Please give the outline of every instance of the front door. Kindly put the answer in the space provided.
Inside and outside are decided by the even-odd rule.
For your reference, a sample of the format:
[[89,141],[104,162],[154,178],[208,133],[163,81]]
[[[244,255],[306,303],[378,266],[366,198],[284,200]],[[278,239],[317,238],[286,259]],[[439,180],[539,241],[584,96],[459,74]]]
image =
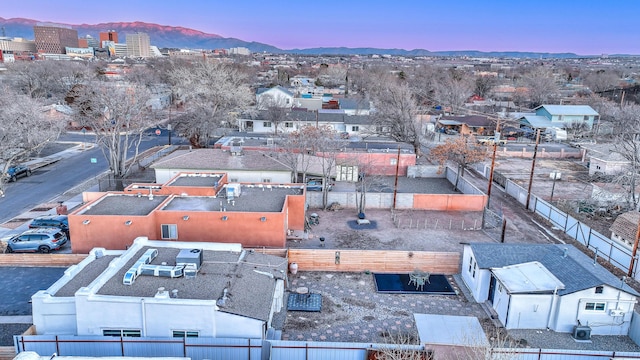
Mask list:
[[489,289],[488,300],[493,304],[494,304],[494,300],[496,283],[496,278],[493,276],[491,276],[490,285]]

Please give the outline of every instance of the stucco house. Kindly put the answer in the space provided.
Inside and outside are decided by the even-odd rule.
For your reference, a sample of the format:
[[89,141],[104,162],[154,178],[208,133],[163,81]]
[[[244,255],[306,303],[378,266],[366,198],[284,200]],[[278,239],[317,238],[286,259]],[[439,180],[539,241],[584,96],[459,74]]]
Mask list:
[[464,245],[461,274],[463,280],[477,302],[487,304],[497,315],[498,320],[508,329],[547,329],[559,332],[568,332],[583,341],[591,335],[627,335],[638,293],[595,261],[571,245],[559,244],[501,244],[473,243]]
[[193,243],[154,241],[141,237],[136,239],[129,249],[117,251],[100,248],[93,249],[83,261],[67,269],[62,277],[47,289],[39,291],[32,296],[33,323],[37,335],[61,335],[174,338],[199,337],[265,338],[274,314],[282,310],[287,270],[287,259],[245,250],[238,244]]
[[118,250],[126,249],[137,236],[144,236],[150,238],[174,241],[239,243],[247,247],[285,247],[288,232],[304,230],[305,212],[305,184],[241,183],[227,183],[227,174],[197,173],[181,173],[164,184],[132,184],[120,192],[83,193],[84,204],[70,213],[68,217],[73,253],[86,253],[96,247]]

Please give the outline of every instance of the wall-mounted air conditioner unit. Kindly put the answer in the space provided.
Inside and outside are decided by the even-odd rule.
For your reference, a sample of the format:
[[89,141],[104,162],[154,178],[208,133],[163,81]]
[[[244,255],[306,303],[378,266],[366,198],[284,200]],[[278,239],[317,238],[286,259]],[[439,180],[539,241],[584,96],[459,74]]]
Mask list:
[[575,326],[574,328],[573,335],[574,339],[579,340],[590,340],[591,332],[591,328],[588,326]]

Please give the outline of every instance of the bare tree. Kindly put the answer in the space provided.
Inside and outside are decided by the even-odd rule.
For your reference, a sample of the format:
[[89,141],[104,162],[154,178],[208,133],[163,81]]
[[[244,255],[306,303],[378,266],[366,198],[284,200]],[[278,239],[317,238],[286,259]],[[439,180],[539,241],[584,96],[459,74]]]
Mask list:
[[292,172],[292,182],[298,182],[298,174],[302,174],[302,181],[306,182],[307,173],[310,167],[313,150],[315,150],[317,133],[315,126],[305,126],[300,129],[295,130],[283,136],[282,140],[278,147],[277,157],[281,159],[285,164],[291,168]]
[[441,81],[436,85],[435,96],[436,100],[442,105],[450,107],[454,113],[460,113],[465,103],[473,93],[473,89],[474,89],[471,76],[463,72],[454,69],[450,69]]
[[48,103],[62,102],[72,88],[77,85],[94,78],[98,73],[96,68],[91,64],[87,64],[82,62],[58,61],[46,60],[48,61],[26,62],[18,62],[8,65],[9,76],[12,77],[16,87],[26,94],[33,98],[39,98]]
[[[64,128],[64,122],[46,118],[42,110],[42,104],[37,100],[27,95],[17,94],[10,88],[2,89],[3,96],[0,97],[0,145],[0,163],[2,167],[0,174],[6,174],[8,169],[16,162],[23,160],[33,152],[43,147],[48,143],[56,140]],[[5,176],[0,176],[0,195],[5,196]]]
[[615,181],[625,189],[627,194],[627,204],[630,209],[640,210],[640,199],[637,194],[637,186],[639,185],[640,171],[640,123],[637,122],[640,115],[640,106],[636,104],[619,107],[609,107],[607,110],[615,120],[616,135],[614,151],[620,154],[624,159],[628,161],[628,166],[616,177]]
[[527,99],[528,97],[530,107],[534,108],[538,106],[549,102],[557,97],[559,88],[554,78],[553,73],[548,69],[540,66],[532,69],[522,77],[520,81],[522,85],[527,88]]
[[[116,183],[116,189],[123,190],[123,181],[138,156],[138,151],[144,130],[153,125],[154,119],[149,105],[150,95],[147,89],[138,85],[99,81],[95,81],[77,87],[73,90],[71,100],[80,124],[91,129],[96,135],[96,142],[102,149]],[[133,157],[127,164],[127,153],[132,147],[135,151]]]
[[615,87],[619,86],[620,80],[620,75],[613,71],[601,69],[584,74],[583,79],[583,84],[587,86],[592,92],[598,93],[615,88]]
[[331,87],[337,87],[345,84],[345,82],[347,75],[347,69],[343,67],[339,66],[329,66],[321,70],[318,79],[322,86]]
[[486,75],[482,75],[475,78],[475,84],[474,93],[479,96],[485,98],[489,97],[491,94],[491,92],[496,83],[496,78],[493,76]]
[[325,125],[324,126],[314,127],[309,127],[308,130],[313,141],[313,149],[316,155],[320,158],[320,162],[322,174],[323,204],[323,208],[326,209],[328,204],[328,186],[331,179],[332,170],[335,170],[338,155],[342,149],[346,146],[346,140],[342,139],[337,132],[331,126]]
[[483,161],[487,155],[487,148],[478,144],[472,136],[468,136],[464,137],[458,137],[453,140],[449,139],[445,141],[446,142],[431,149],[429,156],[441,165],[441,169],[449,161],[456,163],[458,167],[457,171],[456,180],[454,186],[454,190],[458,190],[458,186],[459,178],[463,176],[469,165]]
[[417,120],[417,107],[414,94],[409,86],[405,83],[401,84],[395,83],[388,83],[385,88],[378,93],[374,101],[375,112],[373,116],[374,121],[379,133],[390,137],[396,141],[411,144],[417,156],[421,155],[422,135],[421,123]]
[[193,146],[202,147],[209,147],[210,140],[216,135],[214,130],[224,127],[232,127],[234,115],[246,110],[253,100],[253,96],[245,80],[245,74],[230,66],[224,64],[208,61],[200,61],[188,66],[174,67],[169,74],[176,97],[185,102],[186,115],[175,126],[176,131],[183,133],[189,138]]

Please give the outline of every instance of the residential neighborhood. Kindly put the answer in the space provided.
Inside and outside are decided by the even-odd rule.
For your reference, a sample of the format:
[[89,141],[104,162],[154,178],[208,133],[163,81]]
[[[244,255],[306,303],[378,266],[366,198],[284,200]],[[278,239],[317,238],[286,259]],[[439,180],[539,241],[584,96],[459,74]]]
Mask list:
[[635,57],[527,58],[468,56],[332,55],[256,52],[240,47],[210,50],[157,48],[146,33],[120,35],[110,30],[100,34],[100,43],[88,35],[83,39],[68,26],[35,25],[33,42],[7,38],[1,42],[0,81],[7,91],[0,99],[0,125],[8,124],[0,146],[0,265],[7,275],[0,283],[5,302],[0,307],[0,359],[52,356],[299,359],[324,358],[382,359],[390,351],[432,359],[475,358],[551,359],[559,353],[578,359],[640,357],[640,266],[637,253],[640,239],[639,145],[638,63]]

